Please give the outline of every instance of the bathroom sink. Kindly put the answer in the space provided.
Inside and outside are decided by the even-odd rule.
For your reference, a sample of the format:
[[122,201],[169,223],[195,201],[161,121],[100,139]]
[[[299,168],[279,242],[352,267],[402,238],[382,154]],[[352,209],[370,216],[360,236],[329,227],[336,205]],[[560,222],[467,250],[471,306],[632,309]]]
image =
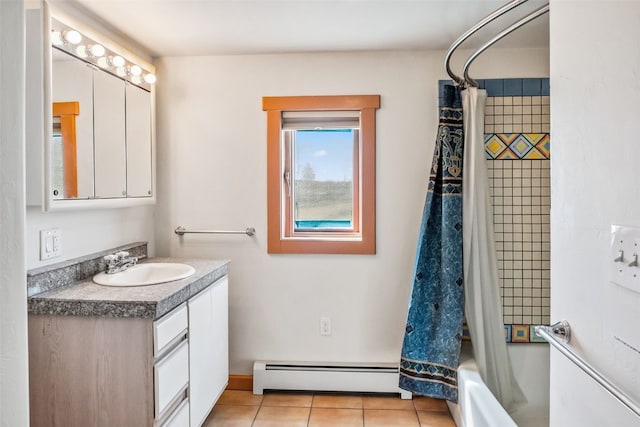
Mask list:
[[107,274],[103,272],[98,274],[93,277],[93,281],[98,284],[107,286],[122,287],[144,286],[158,284],[186,278],[194,274],[195,270],[192,266],[180,263],[141,263],[133,266],[121,272],[111,274]]

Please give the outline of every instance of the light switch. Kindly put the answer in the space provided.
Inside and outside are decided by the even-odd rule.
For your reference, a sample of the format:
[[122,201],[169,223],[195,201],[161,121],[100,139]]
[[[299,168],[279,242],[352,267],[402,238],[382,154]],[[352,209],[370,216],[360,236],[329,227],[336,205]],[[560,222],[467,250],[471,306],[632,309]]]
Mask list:
[[610,249],[610,258],[609,262],[610,268],[610,281],[615,284],[631,290],[640,293],[640,228],[616,225],[612,225],[612,235]]
[[40,230],[40,260],[44,260],[56,257],[61,255],[62,251],[61,244],[61,233],[59,229],[51,229],[47,230]]

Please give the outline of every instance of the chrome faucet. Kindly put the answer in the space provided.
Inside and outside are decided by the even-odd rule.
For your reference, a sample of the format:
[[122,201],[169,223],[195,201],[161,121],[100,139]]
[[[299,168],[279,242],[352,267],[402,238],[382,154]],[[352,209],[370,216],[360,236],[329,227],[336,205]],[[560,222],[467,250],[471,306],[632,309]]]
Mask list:
[[107,262],[105,272],[108,274],[112,274],[120,272],[125,270],[137,264],[138,258],[136,257],[129,257],[129,252],[124,251],[120,251],[115,253],[104,256],[103,259]]

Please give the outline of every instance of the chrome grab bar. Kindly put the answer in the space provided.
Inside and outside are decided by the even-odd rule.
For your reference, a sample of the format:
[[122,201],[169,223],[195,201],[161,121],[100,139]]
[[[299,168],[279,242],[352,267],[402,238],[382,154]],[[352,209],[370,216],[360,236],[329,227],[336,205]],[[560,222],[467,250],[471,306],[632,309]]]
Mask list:
[[592,378],[621,403],[637,415],[640,416],[640,405],[627,394],[601,374],[601,373],[590,365],[567,345],[571,340],[571,329],[570,324],[566,321],[562,321],[549,326],[536,326],[535,331],[536,335],[544,339]]
[[252,236],[255,235],[255,228],[249,227],[244,230],[187,230],[182,226],[178,226],[174,231],[176,235],[182,236],[185,234],[244,234],[248,236]]

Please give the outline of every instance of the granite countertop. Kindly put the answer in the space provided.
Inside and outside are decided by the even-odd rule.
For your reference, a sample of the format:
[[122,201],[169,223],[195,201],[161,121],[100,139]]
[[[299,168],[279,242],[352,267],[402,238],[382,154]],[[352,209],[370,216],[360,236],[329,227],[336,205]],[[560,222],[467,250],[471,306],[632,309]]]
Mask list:
[[63,315],[148,318],[156,319],[167,313],[199,292],[218,279],[229,273],[229,260],[184,259],[168,258],[151,258],[143,262],[179,262],[193,266],[196,271],[192,276],[184,279],[155,285],[131,287],[109,287],[96,284],[90,279],[78,281],[70,285],[34,295],[28,298],[28,308],[29,314],[42,315]]

